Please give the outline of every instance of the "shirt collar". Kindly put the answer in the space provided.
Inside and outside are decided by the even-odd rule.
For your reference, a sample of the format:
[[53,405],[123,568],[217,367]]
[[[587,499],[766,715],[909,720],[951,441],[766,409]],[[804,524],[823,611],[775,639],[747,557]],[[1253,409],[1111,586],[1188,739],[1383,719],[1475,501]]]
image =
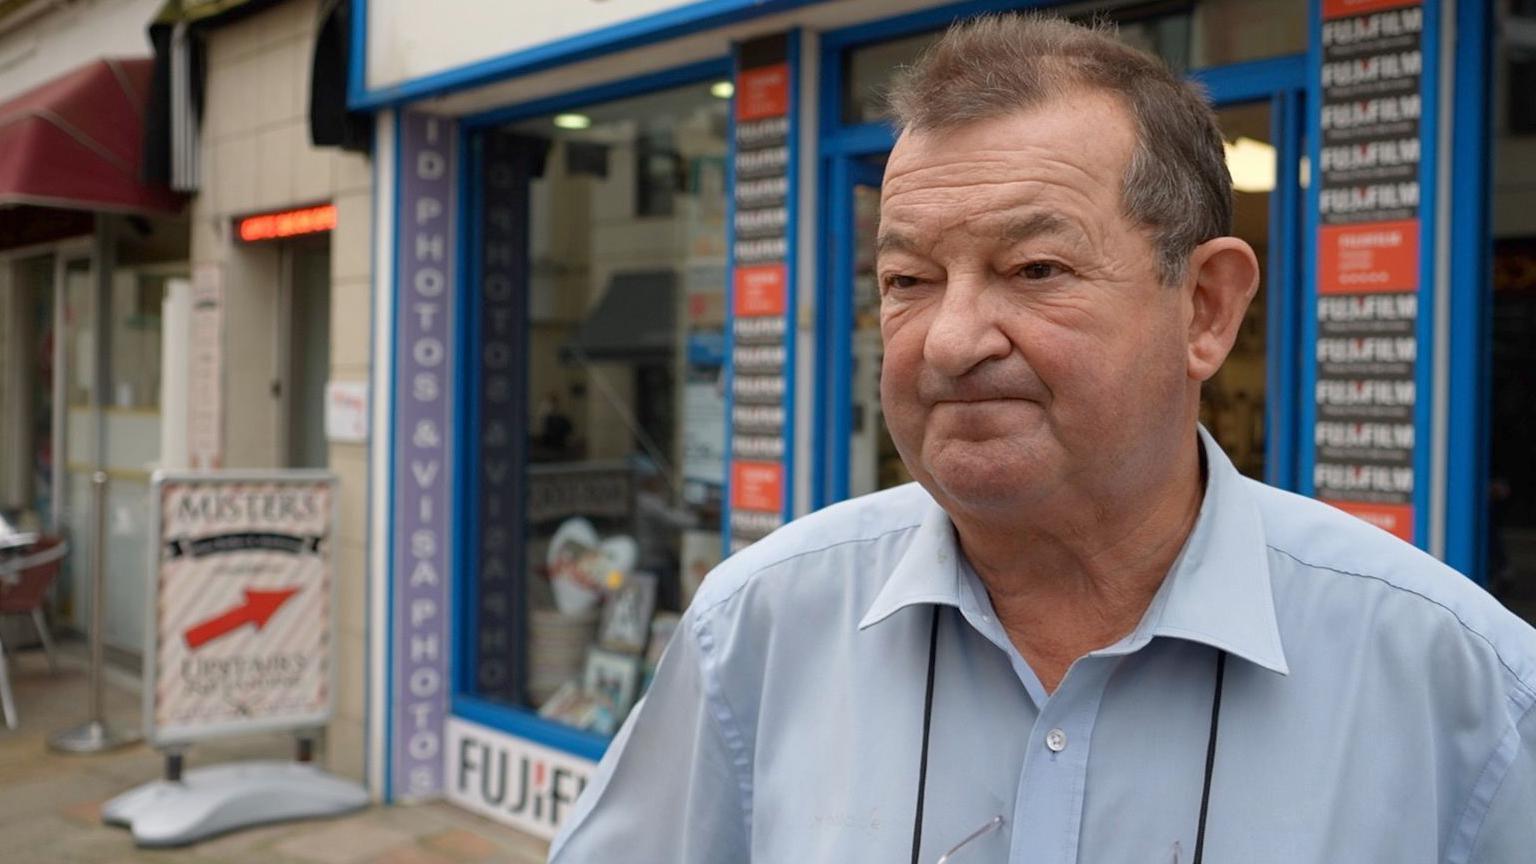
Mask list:
[[[1202,426],[1198,432],[1207,462],[1206,491],[1194,528],[1140,624],[1126,639],[1097,653],[1122,655],[1139,649],[1156,636],[1179,638],[1208,644],[1280,674],[1289,674],[1274,609],[1266,538],[1260,514],[1235,467]],[[912,541],[858,625],[861,630],[873,626],[906,606],[936,603],[964,608],[959,548],[949,516],[932,500]]]
[[927,508],[911,542],[894,567],[889,578],[872,603],[858,626],[862,630],[881,622],[903,608],[920,604],[941,604],[961,607],[962,587],[960,563],[960,550],[955,538],[953,526],[946,512],[933,499],[927,498]]

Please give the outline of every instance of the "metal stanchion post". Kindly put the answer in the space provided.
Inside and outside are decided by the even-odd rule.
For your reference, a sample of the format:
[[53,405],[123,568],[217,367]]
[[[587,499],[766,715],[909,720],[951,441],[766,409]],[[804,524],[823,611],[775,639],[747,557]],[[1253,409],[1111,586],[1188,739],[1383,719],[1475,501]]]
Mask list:
[[96,753],[134,743],[139,736],[115,733],[106,723],[103,702],[103,614],[105,603],[105,556],[107,507],[107,473],[98,469],[91,477],[95,515],[91,560],[92,597],[90,634],[89,701],[90,717],[84,724],[55,733],[49,739],[49,746],[56,750],[71,753]]

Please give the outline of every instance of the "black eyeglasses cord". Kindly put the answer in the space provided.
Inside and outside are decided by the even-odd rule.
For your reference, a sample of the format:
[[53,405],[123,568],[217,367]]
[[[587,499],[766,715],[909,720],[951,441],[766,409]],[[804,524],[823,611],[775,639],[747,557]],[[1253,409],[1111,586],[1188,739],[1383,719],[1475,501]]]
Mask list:
[[[920,750],[919,777],[914,820],[912,852],[912,864],[921,864],[920,859],[925,794],[935,687],[938,634],[941,606],[934,604],[932,612],[923,723],[922,742]],[[1210,725],[1208,733],[1202,792],[1193,864],[1202,864],[1211,786],[1214,769],[1223,687],[1226,652],[1218,649]]]

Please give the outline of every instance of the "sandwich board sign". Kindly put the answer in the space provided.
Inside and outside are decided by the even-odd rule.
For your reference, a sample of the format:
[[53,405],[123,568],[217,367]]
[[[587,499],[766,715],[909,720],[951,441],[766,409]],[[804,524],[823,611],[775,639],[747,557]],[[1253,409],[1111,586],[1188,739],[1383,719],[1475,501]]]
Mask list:
[[144,722],[146,740],[168,752],[166,778],[141,785],[102,804],[103,822],[129,828],[140,846],[178,846],[239,828],[293,819],[333,815],[365,807],[369,797],[360,785],[327,774],[308,760],[306,744],[298,761],[243,761],[181,770],[179,749],[197,741],[232,735],[289,730],[301,733],[322,726],[331,718],[335,677],[332,635],[334,619],[332,555],[337,497],[336,478],[322,471],[211,472],[157,472],[151,481],[151,585],[145,655]]
[[156,473],[152,487],[151,609],[146,650],[145,735],[161,748],[230,734],[322,727],[331,718],[335,675],[332,644],[335,477],[320,471],[225,472]]

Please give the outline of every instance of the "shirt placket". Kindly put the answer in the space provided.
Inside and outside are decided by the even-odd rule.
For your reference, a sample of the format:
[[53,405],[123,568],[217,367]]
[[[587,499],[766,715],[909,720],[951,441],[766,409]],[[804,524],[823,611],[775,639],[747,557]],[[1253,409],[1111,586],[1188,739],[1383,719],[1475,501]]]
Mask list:
[[1085,657],[1074,664],[1054,694],[1046,701],[1033,726],[1019,780],[1014,814],[1010,861],[1034,864],[1076,864],[1086,781],[1094,725],[1112,667],[1112,659]]

